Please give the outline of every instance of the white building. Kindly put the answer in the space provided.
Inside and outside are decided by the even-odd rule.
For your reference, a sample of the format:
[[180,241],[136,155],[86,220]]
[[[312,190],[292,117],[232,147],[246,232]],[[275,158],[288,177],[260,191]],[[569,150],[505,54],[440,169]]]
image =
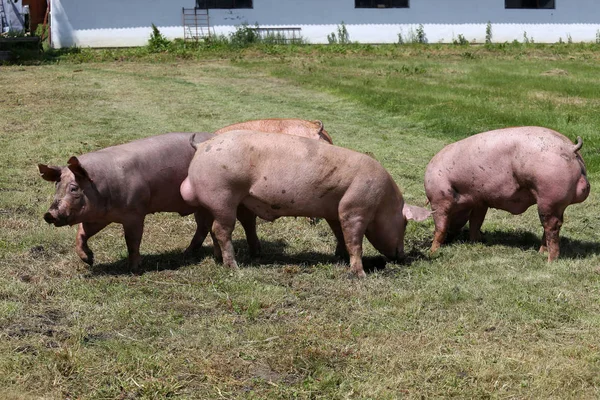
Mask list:
[[303,38],[310,43],[327,43],[327,36],[337,30],[337,25],[344,21],[352,41],[364,43],[396,43],[400,32],[405,38],[422,23],[427,40],[431,43],[452,41],[462,34],[468,41],[485,42],[487,21],[492,25],[493,42],[523,41],[525,34],[536,42],[581,41],[594,42],[600,34],[600,0],[119,0],[50,0],[51,8],[52,43],[56,47],[76,46],[95,47],[141,46],[146,44],[151,31],[150,27],[153,22],[169,39],[183,37],[182,8],[193,8],[196,4],[209,10],[211,32],[227,34],[244,22],[262,27],[299,27]]

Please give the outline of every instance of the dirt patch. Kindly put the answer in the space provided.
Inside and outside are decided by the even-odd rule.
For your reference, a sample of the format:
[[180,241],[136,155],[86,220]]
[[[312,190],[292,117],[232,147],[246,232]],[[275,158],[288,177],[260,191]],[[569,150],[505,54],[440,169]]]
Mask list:
[[553,69],[541,73],[541,75],[546,76],[567,76],[569,75],[568,71],[561,69]]
[[42,314],[38,314],[1,328],[8,337],[15,338],[25,338],[31,336],[41,336],[55,339],[53,340],[63,341],[69,338],[71,335],[58,327],[59,323],[64,319],[64,313],[59,310],[49,310]]

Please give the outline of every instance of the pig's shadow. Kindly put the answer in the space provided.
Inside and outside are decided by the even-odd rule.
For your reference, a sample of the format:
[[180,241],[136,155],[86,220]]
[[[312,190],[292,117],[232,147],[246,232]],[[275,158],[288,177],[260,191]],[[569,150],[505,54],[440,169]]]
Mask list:
[[[261,239],[262,249],[262,255],[252,258],[249,253],[247,244],[245,240],[234,240],[233,243],[238,263],[242,264],[242,268],[279,268],[283,265],[297,265],[307,267],[311,267],[321,264],[333,264],[340,263],[348,267],[348,262],[337,257],[332,253],[323,253],[311,251],[306,251],[295,253],[285,252],[288,245],[285,240],[270,241]],[[184,256],[182,251],[175,250],[158,254],[142,253],[142,264],[136,274],[143,274],[147,272],[155,272],[167,270],[176,270],[182,267],[198,263],[207,257],[213,258],[213,246],[205,243],[202,248],[189,255]],[[90,268],[89,276],[103,275],[129,275],[133,273],[127,265],[127,258],[110,263],[97,264]],[[363,269],[368,273],[385,269],[387,262],[383,256],[364,256],[363,261]],[[413,251],[407,255],[405,260],[398,264],[406,266],[417,260],[426,257],[422,253]]]
[[[236,255],[245,268],[279,268],[283,265],[298,265],[306,267],[312,267],[321,264],[341,264],[344,268],[349,268],[349,260],[340,258],[334,254],[334,249],[327,253],[323,253],[311,251],[306,251],[295,253],[290,253],[286,252],[287,244],[282,240],[274,242],[266,242],[262,241],[262,252],[261,256],[251,259],[247,251],[247,247],[243,241],[234,241],[234,247],[244,249],[242,254]],[[362,256],[363,268],[367,274],[385,269],[388,262],[384,256],[379,255],[377,256]],[[425,255],[417,251],[412,251],[406,255],[404,260],[398,262],[398,265],[407,266],[420,259],[426,258]]]
[[[170,270],[176,270],[184,266],[196,263],[200,259],[209,254],[204,248],[194,254],[184,257],[183,252],[176,250],[158,254],[152,254],[142,253],[142,263],[138,271],[132,272],[127,263],[127,257],[114,262],[108,263],[96,264],[89,268],[89,275],[93,276],[102,275],[120,275],[143,274],[147,272]],[[212,247],[210,253],[212,255]]]
[[[541,228],[539,234],[529,231],[518,230],[509,232],[501,231],[483,231],[481,243],[487,246],[500,245],[518,248],[522,250],[538,250],[541,245]],[[588,241],[583,241],[562,236],[560,238],[560,257],[573,259],[584,258],[589,255],[596,254],[600,254],[600,243]],[[447,243],[458,242],[469,242],[469,233],[467,229],[463,229],[461,232],[448,240]]]

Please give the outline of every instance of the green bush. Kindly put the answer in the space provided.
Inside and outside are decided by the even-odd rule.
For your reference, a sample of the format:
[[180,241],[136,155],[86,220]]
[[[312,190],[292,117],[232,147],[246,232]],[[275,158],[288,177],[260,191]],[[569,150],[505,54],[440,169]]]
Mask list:
[[[237,25],[235,32],[231,33],[229,37],[230,44],[235,47],[243,48],[255,43],[259,42],[260,39],[254,28],[249,27],[247,23],[244,23],[238,26]],[[258,24],[256,24],[255,28],[258,28]]]
[[151,53],[157,53],[166,51],[171,43],[159,30],[153,23],[152,26],[152,32],[148,41],[147,49]]
[[344,22],[342,20],[341,25],[338,25],[337,30],[337,37],[335,32],[333,32],[327,37],[328,39],[329,44],[340,44],[342,45],[351,44],[350,37]]

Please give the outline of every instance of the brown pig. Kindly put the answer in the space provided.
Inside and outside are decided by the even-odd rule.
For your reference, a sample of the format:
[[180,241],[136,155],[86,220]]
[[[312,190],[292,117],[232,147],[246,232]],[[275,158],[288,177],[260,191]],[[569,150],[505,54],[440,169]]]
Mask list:
[[318,120],[314,121],[310,121],[299,119],[264,119],[260,120],[253,120],[230,125],[215,131],[215,135],[235,130],[250,130],[271,133],[281,133],[309,138],[319,140],[323,140],[333,145],[332,139],[325,129],[322,122]]
[[252,131],[232,131],[198,144],[196,154],[190,165],[188,177],[181,186],[182,197],[190,204],[205,207],[214,217],[212,228],[221,250],[224,264],[237,269],[231,238],[238,206],[242,205],[269,222],[281,216],[321,217],[327,220],[338,241],[336,255],[350,254],[351,271],[361,278],[365,276],[362,264],[362,242],[364,234],[375,248],[390,259],[402,258],[404,249],[404,235],[407,219],[423,220],[428,217],[430,211],[417,207],[405,205],[400,191],[387,171],[375,160],[367,155],[321,142],[300,137]]
[[[66,167],[58,167],[39,164],[38,167],[43,179],[56,183],[56,190],[53,202],[44,217],[46,222],[59,226],[79,224],[76,240],[76,251],[80,258],[89,265],[93,265],[93,254],[87,244],[88,239],[113,222],[123,224],[128,253],[129,266],[134,270],[138,267],[141,259],[139,251],[146,214],[158,212],[176,212],[182,215],[195,213],[197,229],[187,251],[201,245],[210,227],[204,224],[200,210],[185,203],[180,194],[179,187],[187,175],[189,164],[195,153],[189,143],[190,133],[168,133],[107,148],[69,159]],[[210,133],[198,133],[194,136],[199,143],[214,136]]]
[[480,229],[488,208],[502,209],[515,214],[520,214],[536,203],[543,228],[541,252],[549,251],[548,262],[559,257],[559,231],[563,221],[563,213],[568,205],[582,202],[589,196],[590,188],[584,162],[579,152],[582,146],[581,137],[575,145],[566,137],[559,133],[543,127],[515,127],[481,133],[449,145],[436,154],[427,166],[425,176],[425,189],[433,211],[435,230],[431,252],[437,250],[444,241],[448,232],[460,230],[469,220],[470,240],[480,239]]

